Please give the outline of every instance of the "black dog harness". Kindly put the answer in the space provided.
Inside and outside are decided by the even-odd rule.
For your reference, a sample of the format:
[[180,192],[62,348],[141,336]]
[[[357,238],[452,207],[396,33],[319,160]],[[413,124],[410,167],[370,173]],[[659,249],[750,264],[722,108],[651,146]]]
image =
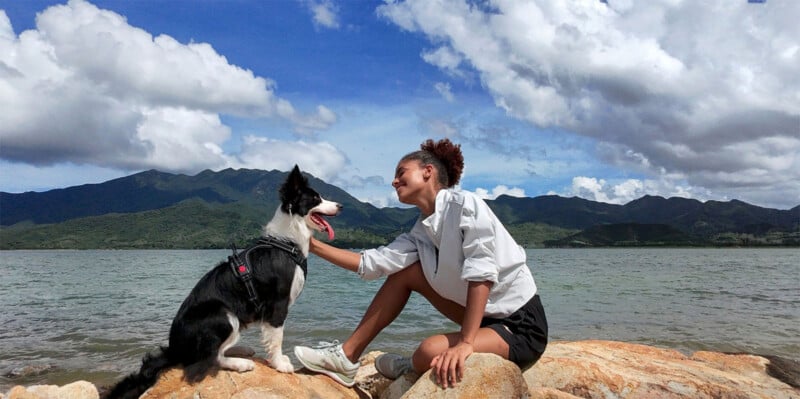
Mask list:
[[231,244],[232,254],[228,259],[231,268],[234,274],[245,286],[248,292],[249,299],[256,307],[257,311],[260,311],[262,304],[259,300],[257,292],[253,284],[252,267],[252,261],[251,256],[254,250],[265,248],[269,249],[276,248],[284,251],[288,253],[295,264],[299,265],[304,273],[304,277],[307,276],[307,259],[293,242],[275,237],[268,236],[259,240],[256,244],[238,252],[235,244]]

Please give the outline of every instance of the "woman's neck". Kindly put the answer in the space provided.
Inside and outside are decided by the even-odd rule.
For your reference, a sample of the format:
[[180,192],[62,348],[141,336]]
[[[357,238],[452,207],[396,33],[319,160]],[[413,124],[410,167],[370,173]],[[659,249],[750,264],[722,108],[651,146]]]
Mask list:
[[420,196],[418,203],[416,204],[420,211],[422,217],[425,218],[431,215],[435,212],[436,198],[439,192],[443,188],[434,188],[425,194]]

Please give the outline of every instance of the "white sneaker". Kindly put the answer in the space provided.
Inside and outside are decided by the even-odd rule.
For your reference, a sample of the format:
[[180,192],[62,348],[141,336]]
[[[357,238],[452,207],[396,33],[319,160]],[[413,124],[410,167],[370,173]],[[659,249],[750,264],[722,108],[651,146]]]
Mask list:
[[382,354],[376,358],[374,365],[377,371],[385,377],[393,380],[398,378],[408,372],[413,370],[411,358],[394,354]]
[[302,364],[307,368],[315,372],[326,374],[344,386],[351,387],[355,384],[355,377],[360,366],[360,362],[352,363],[345,355],[342,349],[342,345],[337,341],[331,342],[320,342],[319,346],[312,348],[301,346],[296,346],[294,350],[295,355]]

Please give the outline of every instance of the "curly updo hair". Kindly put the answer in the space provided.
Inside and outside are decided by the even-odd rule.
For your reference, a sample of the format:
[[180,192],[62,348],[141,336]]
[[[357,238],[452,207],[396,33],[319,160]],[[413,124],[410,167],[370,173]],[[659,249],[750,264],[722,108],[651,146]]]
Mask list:
[[460,180],[464,166],[464,159],[461,151],[460,144],[454,144],[449,139],[445,138],[435,142],[431,138],[422,143],[419,151],[412,152],[404,156],[400,161],[417,160],[423,165],[433,165],[437,171],[438,181],[443,187],[448,188],[455,186]]

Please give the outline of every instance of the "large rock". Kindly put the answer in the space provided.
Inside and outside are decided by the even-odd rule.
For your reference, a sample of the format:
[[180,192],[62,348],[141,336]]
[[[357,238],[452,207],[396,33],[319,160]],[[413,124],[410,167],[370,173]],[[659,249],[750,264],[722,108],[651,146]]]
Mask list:
[[713,352],[697,352],[691,356],[686,356],[676,351],[641,345],[609,341],[551,342],[545,353],[535,366],[525,372],[524,376],[530,388],[531,398],[616,398],[623,399],[646,398],[748,398],[781,399],[800,398],[797,376],[798,363],[783,359],[784,379],[792,385],[771,376],[767,369],[776,366],[768,359],[762,356],[725,354]]
[[494,354],[476,353],[467,358],[463,380],[454,387],[445,389],[435,383],[433,375],[430,370],[423,374],[412,386],[408,387],[409,383],[413,381],[413,375],[407,375],[394,382],[379,398],[384,399],[394,399],[402,397],[404,399],[432,399],[439,398],[458,399],[521,398],[526,396],[528,392],[528,387],[520,369],[513,363]]
[[359,389],[346,388],[329,377],[318,374],[311,374],[300,371],[293,374],[281,373],[271,368],[261,359],[254,358],[256,365],[254,370],[243,373],[227,371],[220,371],[213,375],[208,376],[200,382],[190,385],[185,382],[182,369],[171,369],[161,375],[155,386],[143,394],[139,399],[192,399],[196,398],[211,399],[250,399],[261,398],[265,399],[290,398],[346,398],[358,399],[364,397]]

